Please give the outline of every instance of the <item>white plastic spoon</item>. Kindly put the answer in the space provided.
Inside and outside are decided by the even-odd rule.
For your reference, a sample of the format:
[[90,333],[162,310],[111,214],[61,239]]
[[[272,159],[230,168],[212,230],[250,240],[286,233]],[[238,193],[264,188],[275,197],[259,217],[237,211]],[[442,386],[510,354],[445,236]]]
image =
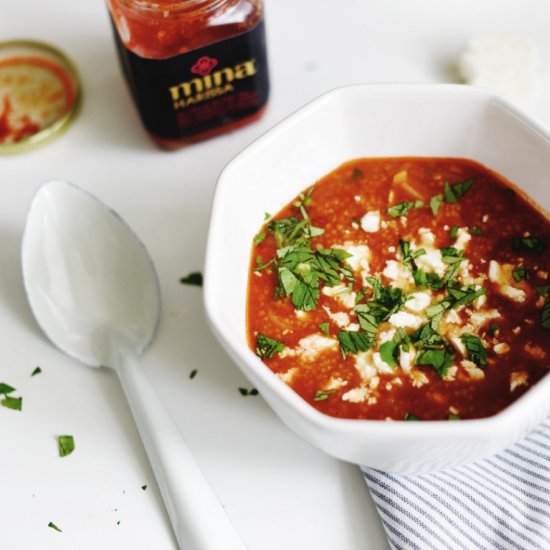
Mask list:
[[73,185],[63,181],[52,181],[43,185],[36,194],[29,212],[22,245],[22,260],[24,284],[33,313],[45,333],[58,348],[87,365],[112,367],[118,374],[154,472],[179,545],[182,550],[243,550],[245,546],[236,532],[170,417],[138,366],[137,359],[153,339],[160,314],[160,296],[158,278],[152,262],[144,246],[123,220],[96,198]]

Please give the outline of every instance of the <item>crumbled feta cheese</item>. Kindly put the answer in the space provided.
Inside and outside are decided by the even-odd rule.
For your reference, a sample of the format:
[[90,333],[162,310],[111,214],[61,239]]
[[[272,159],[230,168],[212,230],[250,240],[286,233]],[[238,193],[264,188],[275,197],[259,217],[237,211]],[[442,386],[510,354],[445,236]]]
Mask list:
[[340,302],[345,308],[352,309],[355,305],[356,293],[352,291],[346,286],[342,284],[343,285],[329,286],[323,286],[322,293],[327,296],[334,298]]
[[393,285],[399,288],[403,288],[410,284],[414,284],[414,280],[409,270],[404,267],[402,263],[395,260],[388,260],[384,269],[381,274],[392,281]]
[[459,228],[457,232],[457,237],[453,247],[459,250],[465,250],[466,246],[472,238],[471,234],[467,230],[463,228]]
[[329,317],[335,324],[341,328],[347,327],[350,323],[350,319],[348,314],[344,312],[332,312],[329,307],[323,305],[323,308]]
[[361,196],[359,195],[355,195],[354,198],[355,202],[359,202],[357,203],[361,202]]
[[393,372],[393,367],[386,363],[382,358],[380,352],[375,352],[372,356],[373,363],[379,373],[388,374]]
[[510,347],[507,343],[501,342],[503,343],[498,343],[494,345],[493,349],[496,354],[501,355],[508,353],[510,351]]
[[356,323],[350,323],[347,328],[346,330],[350,331],[351,332],[356,332],[360,330],[360,325]]
[[432,299],[432,293],[428,291],[424,291],[422,292],[416,292],[409,295],[404,305],[404,307],[410,311],[416,312],[420,312],[427,308],[430,304]]
[[350,267],[352,270],[357,271],[361,269],[367,271],[369,270],[370,248],[366,245],[361,244],[357,245],[349,245],[341,247],[352,257],[347,258],[345,261]]
[[386,331],[381,331],[378,336],[378,341],[380,345],[393,339],[396,333],[396,329],[390,329]]
[[372,377],[369,383],[369,388],[371,389],[375,389],[379,386],[380,380],[379,376]]
[[389,246],[388,248],[388,252],[394,254],[396,251],[396,247],[394,246]]
[[355,367],[361,377],[364,381],[368,381],[376,375],[377,371],[372,362],[372,351],[368,350],[370,351],[358,353],[355,357]]
[[479,328],[483,327],[486,323],[494,319],[502,318],[500,312],[496,309],[487,309],[489,310],[476,311],[470,316],[470,320],[474,327]]
[[413,387],[419,388],[428,383],[429,383],[429,380],[425,373],[417,369],[411,371],[410,375],[412,379],[412,383]]
[[343,379],[339,377],[334,377],[333,375],[327,383],[323,388],[324,391],[335,391],[347,385],[348,381]]
[[423,324],[423,320],[420,316],[414,315],[405,311],[400,311],[391,315],[388,321],[391,325],[397,328],[406,328],[417,329]]
[[448,310],[448,311],[444,316],[444,322],[447,324],[462,325],[462,320],[455,308]]
[[296,309],[294,311],[296,317],[301,320],[306,318],[308,315],[308,313],[302,310]]
[[467,353],[466,347],[465,346],[460,337],[456,336],[450,337],[450,341],[453,346],[462,356],[466,357]]
[[513,392],[517,387],[522,386],[526,386],[528,383],[528,373],[524,371],[517,371],[510,374],[510,392]]
[[422,245],[432,246],[432,248],[435,244],[435,236],[434,234],[430,229],[426,228],[420,228],[418,232],[420,236],[421,240]]
[[491,260],[489,266],[488,276],[489,274],[489,280],[494,283],[500,283],[501,281],[501,267],[499,263],[494,260]]
[[365,214],[361,219],[361,227],[365,232],[370,233],[374,233],[378,231],[380,227],[380,211],[370,211]]
[[471,361],[467,360],[462,360],[460,364],[467,372],[471,379],[478,380],[484,379],[485,375],[484,371],[477,366],[476,364]]
[[283,373],[277,373],[277,376],[283,381],[288,384],[292,381],[298,370],[298,368],[297,367],[293,367]]
[[549,276],[548,272],[540,270],[538,271],[537,272],[537,276],[544,280],[547,280]]
[[443,262],[442,257],[442,252],[438,249],[433,249],[425,248],[426,253],[416,258],[416,263],[419,268],[429,273],[433,272],[440,276],[444,275],[447,269],[447,265]]
[[521,333],[521,328],[522,327],[518,326],[516,327],[512,330],[513,334],[517,336],[518,335]]
[[414,360],[416,356],[416,349],[411,345],[408,352],[404,351],[402,347],[400,348],[399,357],[399,362],[401,369],[408,374],[411,370],[414,363]]
[[487,214],[485,214],[482,219],[483,224],[484,223],[487,223],[489,220],[489,215]]
[[279,355],[282,357],[298,355],[305,361],[312,361],[318,357],[324,351],[337,348],[338,344],[337,340],[317,334],[312,334],[303,338],[298,342],[298,346],[294,349],[288,348],[283,349]]
[[451,365],[447,370],[443,377],[443,380],[448,381],[453,381],[456,379],[456,375],[459,368],[455,365]]
[[503,284],[505,285],[500,285],[499,289],[501,294],[506,297],[513,301],[520,303],[525,302],[526,298],[526,294],[524,290],[519,289],[507,284]]
[[369,397],[371,393],[371,389],[364,387],[358,387],[352,389],[348,391],[342,395],[342,400],[347,402],[358,403],[366,401]]

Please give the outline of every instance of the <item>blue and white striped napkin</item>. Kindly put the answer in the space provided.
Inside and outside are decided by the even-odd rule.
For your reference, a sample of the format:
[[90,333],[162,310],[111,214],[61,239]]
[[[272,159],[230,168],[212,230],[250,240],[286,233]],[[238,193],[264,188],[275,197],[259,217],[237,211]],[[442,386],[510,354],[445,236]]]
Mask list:
[[398,550],[471,550],[550,549],[550,417],[520,442],[500,453],[477,463],[434,473],[410,476],[396,475],[376,470],[364,468],[363,473],[379,513],[392,548]]

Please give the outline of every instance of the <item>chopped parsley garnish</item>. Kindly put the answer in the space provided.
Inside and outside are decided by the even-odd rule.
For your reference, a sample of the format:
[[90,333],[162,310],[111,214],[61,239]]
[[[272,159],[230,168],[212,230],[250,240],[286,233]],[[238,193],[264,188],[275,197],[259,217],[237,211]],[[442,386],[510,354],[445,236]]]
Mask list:
[[329,397],[333,392],[331,391],[322,390],[318,390],[315,394],[313,400],[316,401],[322,401],[328,399]]
[[271,358],[278,353],[280,353],[286,347],[283,343],[277,340],[258,333],[256,336],[256,354],[262,359]]
[[256,388],[248,389],[243,387],[239,387],[238,389],[240,394],[243,396],[254,396],[259,394],[259,392]]
[[15,391],[15,388],[5,383],[0,382],[0,394],[6,395]]
[[420,200],[415,201],[405,201],[391,206],[386,210],[387,214],[393,217],[398,217],[405,216],[414,208],[421,208],[424,206],[424,202]]
[[480,228],[476,226],[472,226],[474,227],[469,228],[469,233],[474,236],[482,236],[484,235],[484,231]]
[[446,181],[444,185],[444,190],[443,194],[439,194],[432,197],[429,204],[433,215],[436,217],[443,202],[454,204],[458,203],[460,198],[466,194],[472,186],[474,182],[474,179],[469,179],[452,185]]
[[327,322],[323,323],[321,323],[318,325],[320,330],[326,335],[328,336],[329,334],[329,323]]
[[447,310],[456,309],[473,301],[481,296],[486,294],[486,289],[482,287],[478,288],[471,285],[460,287],[453,285],[448,285],[448,294],[440,301],[430,306],[426,309],[426,315],[430,321],[430,325],[436,330],[443,315]]
[[361,328],[366,334],[366,338],[370,343],[368,349],[374,345],[378,328],[381,323],[388,320],[392,315],[400,310],[405,302],[405,298],[401,289],[396,287],[382,285],[379,277],[368,277],[367,282],[372,286],[372,297],[365,303],[355,304],[354,311],[358,318]]
[[432,366],[441,378],[445,376],[455,357],[446,338],[440,334],[433,328],[431,324],[425,324],[411,335],[411,340],[415,345],[418,351],[415,364],[423,366]]
[[482,368],[487,367],[487,351],[479,337],[471,334],[464,334],[460,337],[462,342],[466,348],[469,360],[473,362],[478,366]]
[[450,238],[455,240],[458,235],[458,232],[460,228],[460,226],[458,225],[454,225],[451,229],[450,234]]
[[180,283],[185,284],[202,287],[203,283],[203,276],[201,272],[192,272],[187,275],[187,276],[180,278]]
[[194,379],[198,371],[196,370],[198,369],[194,369],[190,372],[189,377],[190,379]]
[[341,330],[337,335],[343,357],[348,353],[355,355],[360,352],[367,352],[374,344],[374,339],[369,332],[364,330],[352,331]]
[[545,329],[550,330],[550,298],[547,298],[542,310],[541,317],[541,321],[542,325]]
[[535,287],[535,289],[539,295],[544,297],[545,296],[550,292],[550,285],[545,285],[543,286],[539,286]]
[[352,171],[352,178],[354,178],[355,179],[360,177],[364,175],[363,174],[362,170],[358,169],[359,168],[354,168]]
[[528,269],[523,265],[519,265],[513,269],[512,274],[515,281],[518,282],[529,279],[530,274],[529,273]]
[[439,194],[441,195],[436,195],[431,198],[429,204],[431,210],[433,215],[436,216],[438,215],[439,211],[444,199],[443,195]]
[[265,231],[260,231],[253,239],[253,243],[256,245],[260,244],[264,239],[265,239],[266,235]]
[[61,532],[63,531],[54,523],[50,521],[48,524],[48,527],[56,531]]
[[309,245],[287,247],[278,250],[275,261],[277,272],[277,283],[275,291],[275,298],[290,297],[294,306],[298,309],[305,311],[310,311],[316,308],[320,294],[319,286],[322,281],[329,286],[334,286],[342,284],[342,277],[352,284],[354,280],[351,268],[341,264],[352,255],[341,249],[320,249],[313,251]]
[[70,455],[74,451],[75,447],[74,437],[71,435],[61,435],[57,437],[58,441],[58,449],[60,457],[64,457]]
[[458,414],[454,413],[449,413],[448,418],[448,420],[453,421],[457,420],[461,420],[461,418]]
[[0,402],[1,405],[7,408],[14,410],[21,411],[22,409],[22,398],[20,397],[14,397],[8,396],[6,395]]
[[425,249],[421,248],[413,251],[410,242],[400,239],[399,244],[399,251],[402,257],[403,263],[406,266],[414,273],[418,270],[415,260],[419,257],[426,254]]
[[397,367],[400,349],[406,352],[410,351],[411,342],[410,338],[403,328],[398,328],[396,334],[392,340],[383,343],[380,347],[380,352],[382,360],[392,367]]
[[148,486],[147,485],[142,485],[141,488],[144,492],[146,490]]
[[405,414],[403,419],[406,421],[416,421],[420,420],[418,417],[412,414],[407,412]]
[[500,325],[497,323],[492,323],[489,325],[488,334],[492,337],[494,337],[500,328]]
[[526,252],[541,253],[545,250],[546,246],[545,240],[539,237],[516,237],[511,240],[512,249],[517,252]]
[[31,376],[31,377],[41,373],[42,371],[42,369],[38,366],[32,371]]

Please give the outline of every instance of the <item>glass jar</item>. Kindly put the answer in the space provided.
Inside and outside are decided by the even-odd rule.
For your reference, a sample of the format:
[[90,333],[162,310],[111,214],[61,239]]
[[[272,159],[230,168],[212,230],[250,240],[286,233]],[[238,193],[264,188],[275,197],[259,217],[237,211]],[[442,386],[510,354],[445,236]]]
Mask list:
[[229,131],[258,119],[264,112],[269,92],[269,86],[262,0],[108,0],[120,62],[143,123],[153,140],[161,147],[171,149]]

